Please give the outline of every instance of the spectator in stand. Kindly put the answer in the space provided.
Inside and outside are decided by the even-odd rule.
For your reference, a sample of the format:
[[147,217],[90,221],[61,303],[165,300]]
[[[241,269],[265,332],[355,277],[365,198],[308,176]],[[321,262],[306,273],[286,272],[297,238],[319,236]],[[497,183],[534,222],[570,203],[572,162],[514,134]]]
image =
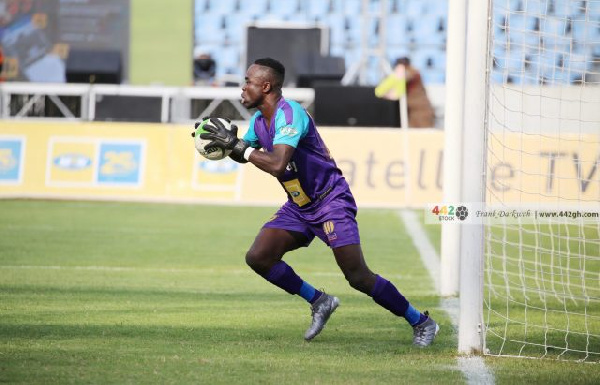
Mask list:
[[[427,95],[420,73],[416,68],[411,65],[409,57],[401,57],[396,60],[393,71],[376,89],[376,95],[383,98],[396,100],[406,94],[409,124],[409,128],[433,128],[435,125],[435,113]],[[392,88],[385,86],[391,84],[395,79],[396,83],[398,79],[405,80],[405,91],[398,94],[398,88]]]
[[202,86],[210,86],[214,85],[215,80],[216,68],[216,64],[215,60],[211,56],[211,55],[198,49],[196,49],[194,53],[193,71],[194,81],[195,85]]

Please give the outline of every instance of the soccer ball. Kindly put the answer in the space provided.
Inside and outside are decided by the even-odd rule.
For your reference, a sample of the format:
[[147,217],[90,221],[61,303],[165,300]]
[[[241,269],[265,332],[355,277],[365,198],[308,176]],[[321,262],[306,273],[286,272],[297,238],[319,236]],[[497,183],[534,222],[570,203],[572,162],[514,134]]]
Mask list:
[[[204,119],[198,126],[195,131],[194,136],[195,147],[199,154],[207,159],[212,160],[220,160],[228,156],[231,152],[231,150],[224,151],[219,148],[212,148],[208,150],[205,149],[205,146],[212,142],[211,140],[201,139],[200,134],[207,132],[204,128],[205,125],[214,125],[209,119]],[[218,119],[223,125],[226,129],[231,130],[231,123],[226,120],[222,118],[211,118],[214,119]]]
[[457,216],[459,220],[464,221],[468,216],[468,211],[467,207],[463,206],[459,206],[456,210],[456,211],[455,215]]

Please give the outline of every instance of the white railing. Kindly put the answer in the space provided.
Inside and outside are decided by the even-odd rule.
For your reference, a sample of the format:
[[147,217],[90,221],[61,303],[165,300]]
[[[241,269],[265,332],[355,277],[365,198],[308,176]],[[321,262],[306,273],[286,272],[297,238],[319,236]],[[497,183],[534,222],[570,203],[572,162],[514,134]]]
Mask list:
[[[210,115],[221,103],[228,101],[244,119],[249,119],[252,113],[240,104],[241,89],[237,87],[173,87],[118,85],[58,84],[8,82],[0,84],[0,119],[61,119],[91,121],[96,119],[96,105],[102,96],[120,96],[161,98],[160,122],[187,123],[200,117]],[[314,103],[314,90],[301,88],[286,88],[283,93],[286,97],[297,101],[307,108]],[[206,100],[210,101],[207,106],[195,116],[191,115],[190,105],[192,100]],[[41,103],[51,103],[59,110],[59,116],[48,116],[39,108],[35,108]],[[79,97],[78,110],[74,111],[71,107],[59,98],[64,96]],[[18,96],[23,99],[17,102]]]

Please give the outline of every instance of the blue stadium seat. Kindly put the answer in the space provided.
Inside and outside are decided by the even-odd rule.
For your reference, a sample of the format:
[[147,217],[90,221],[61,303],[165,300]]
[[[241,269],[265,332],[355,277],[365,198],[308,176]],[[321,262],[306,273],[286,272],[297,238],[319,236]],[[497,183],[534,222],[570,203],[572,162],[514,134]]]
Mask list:
[[210,13],[208,14],[203,14],[196,17],[195,32],[195,42],[198,44],[203,44],[222,41],[225,35],[224,28],[226,26],[225,15],[215,15]]
[[341,45],[331,45],[330,48],[330,55],[333,56],[340,57],[344,57],[345,55],[346,49],[344,45],[340,44]]
[[438,16],[426,15],[422,15],[414,24],[415,26],[414,35],[418,44],[435,45],[444,46],[446,36],[445,31],[439,32],[440,24],[443,20]]
[[387,38],[386,40],[388,45],[400,45],[408,43],[408,35],[406,30],[407,24],[407,19],[405,15],[399,14],[393,14],[388,16],[386,21],[387,21],[386,27],[387,31]]
[[284,0],[286,1],[278,0],[271,0],[269,3],[269,12],[276,15],[280,15],[285,17],[293,15],[299,12],[299,7],[301,0]]
[[541,16],[546,15],[547,11],[548,1],[546,0],[527,0],[523,5],[523,11],[531,16],[537,16],[537,15]]
[[539,20],[537,17],[524,14],[520,13],[510,13],[507,18],[508,28],[506,33],[513,33],[531,31],[535,31],[539,24]]
[[344,15],[336,14],[323,15],[325,16],[320,20],[329,27],[330,35],[330,41],[331,45],[337,45],[344,44],[346,40],[345,19]]
[[335,13],[337,11],[336,2],[333,0],[308,0],[308,10],[309,15],[316,16],[323,16],[329,14]]
[[[381,21],[378,19],[373,18],[366,20],[368,44],[371,46],[375,46],[379,43],[380,39],[381,29]],[[360,40],[360,34],[359,36],[359,42]]]
[[406,46],[389,47],[386,52],[387,54],[387,58],[391,66],[393,66],[396,60],[403,57],[411,57],[409,48],[405,45]]
[[210,12],[210,0],[198,0],[194,1],[194,8],[195,16],[201,15],[201,14]]
[[600,1],[596,0],[588,0],[586,4],[587,4],[587,11],[588,15],[595,15],[596,17],[600,16]]
[[343,4],[339,9],[341,8],[343,14],[348,16],[352,16],[358,18],[362,13],[362,8],[361,10],[362,5],[362,1],[360,0],[343,0]]
[[495,83],[504,83],[505,79],[505,75],[502,69],[497,69],[493,71],[492,70],[490,77],[492,82]]
[[217,51],[213,56],[216,62],[217,72],[217,76],[225,74],[237,74],[241,72],[240,63],[241,65],[240,56],[240,49],[236,46],[230,46],[228,47],[220,47]]
[[250,16],[246,14],[238,13],[233,13],[235,14],[228,15],[226,19],[226,30],[225,32],[229,38],[229,41],[234,44],[245,44],[245,39],[246,29],[251,20]]
[[586,55],[571,53],[568,57],[568,62],[565,62],[565,67],[569,69],[573,73],[583,73],[590,69],[592,65],[591,61],[587,60]]
[[515,85],[521,85],[525,84],[526,81],[525,76],[523,73],[510,73],[506,75],[506,83],[512,84]]
[[443,0],[441,1],[432,1],[428,2],[428,5],[424,11],[428,14],[435,16],[447,18],[448,14],[449,6],[449,0]]
[[236,7],[236,0],[210,0],[209,11],[212,14],[229,14],[234,12]]
[[365,21],[362,19],[357,17],[345,16],[344,22],[345,38],[347,43],[354,44],[359,44],[361,40],[362,34],[362,25]]
[[577,20],[572,22],[572,34],[575,41],[580,44],[586,44],[595,43],[597,46],[600,39],[600,16],[593,21],[581,21]]
[[436,70],[434,71],[426,71],[422,73],[422,78],[425,85],[434,84],[443,84],[445,81],[445,71]]
[[[553,9],[549,9],[553,15],[561,17],[566,17],[580,12],[582,8],[582,1],[562,0],[554,0],[554,2],[550,3]],[[590,1],[587,2],[590,3]]]
[[540,28],[540,32],[545,36],[549,35],[553,37],[562,37],[566,35],[568,31],[569,24],[566,18],[547,17],[540,20],[539,26]]
[[416,50],[410,57],[412,65],[420,71],[443,70],[445,69],[445,53],[441,49],[431,48]]
[[344,57],[346,65],[347,70],[351,67],[359,62],[361,57],[361,53],[359,49],[357,48],[345,49],[344,53]]
[[266,12],[268,3],[269,0],[254,0],[250,1],[246,0],[240,0],[236,8],[236,12],[250,16],[250,17],[255,16],[262,16]]
[[505,59],[505,63],[504,67],[507,71],[509,75],[517,75],[522,73],[525,69],[524,60],[526,56],[526,51],[512,47],[511,50],[506,53]]
[[406,15],[414,17],[419,17],[423,15],[424,11],[423,6],[423,2],[421,1],[410,1],[406,2],[406,10],[405,8]]

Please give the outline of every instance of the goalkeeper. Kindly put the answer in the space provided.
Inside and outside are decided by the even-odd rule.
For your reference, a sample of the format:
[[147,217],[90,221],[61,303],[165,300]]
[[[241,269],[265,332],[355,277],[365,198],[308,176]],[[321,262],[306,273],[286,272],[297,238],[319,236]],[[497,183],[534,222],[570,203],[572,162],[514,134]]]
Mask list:
[[248,109],[254,108],[258,110],[251,119],[249,129],[242,139],[237,139],[237,127],[228,130],[216,119],[205,125],[201,137],[212,141],[208,146],[231,150],[230,158],[240,163],[250,163],[277,178],[286,192],[288,199],[269,222],[265,223],[246,255],[246,262],[254,271],[271,283],[291,294],[300,296],[312,305],[312,322],[303,337],[308,341],[318,335],[340,303],[338,298],[318,290],[298,276],[283,259],[285,253],[309,245],[316,235],[331,248],[337,263],[351,287],[373,298],[376,303],[398,316],[404,318],[414,329],[413,344],[425,347],[432,343],[439,329],[435,321],[412,306],[390,281],[372,272],[367,265],[362,252],[356,219],[357,207],[349,187],[319,134],[312,118],[297,102],[287,100],[282,96],[285,68],[279,61],[269,58],[257,59],[248,69],[242,89],[241,102]]

